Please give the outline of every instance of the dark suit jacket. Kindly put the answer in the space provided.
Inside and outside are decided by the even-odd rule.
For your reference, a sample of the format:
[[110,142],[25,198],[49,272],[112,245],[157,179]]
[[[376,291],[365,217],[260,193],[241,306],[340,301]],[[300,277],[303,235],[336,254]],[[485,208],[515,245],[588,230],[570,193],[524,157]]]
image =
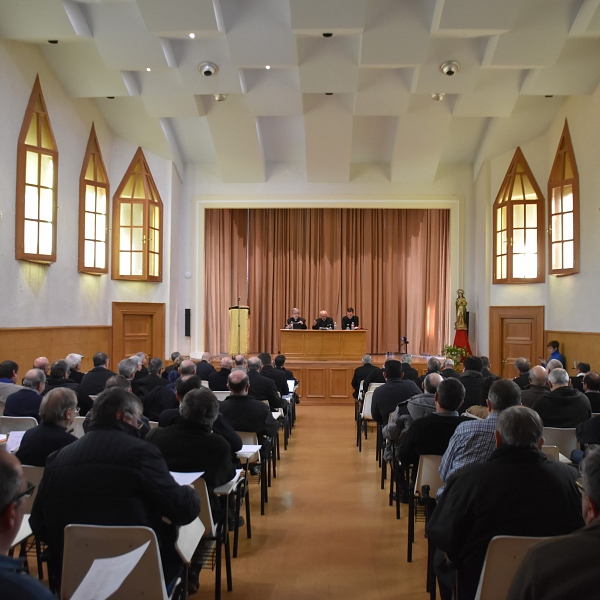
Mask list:
[[549,389],[545,386],[539,386],[531,384],[521,391],[521,401],[522,405],[533,409],[538,399],[545,394],[549,393]]
[[583,385],[583,380],[584,376],[580,376],[571,376],[570,378],[572,385],[573,388],[583,393],[584,392]]
[[592,409],[592,413],[600,413],[600,392],[593,392],[587,391],[589,392],[585,392],[586,397],[589,399]]
[[418,371],[407,363],[402,363],[402,371],[404,374],[404,380],[411,380],[416,382],[419,378]]
[[[134,378],[134,380],[141,380],[147,377],[149,374],[148,368],[142,365],[141,369],[135,373]],[[163,373],[164,375],[164,370]]]
[[359,328],[359,320],[358,316],[354,315],[351,319],[346,316],[342,317],[342,328],[343,330],[350,329],[353,324],[355,328]]
[[459,409],[464,412],[471,406],[476,405],[481,405],[485,404],[485,398],[482,398],[483,394],[482,394],[484,379],[481,373],[477,372],[478,371],[466,370],[459,379],[465,388],[465,398],[462,407]]
[[213,365],[209,363],[205,360],[203,360],[195,364],[197,368],[196,373],[202,380],[208,380],[210,375],[216,372],[216,370]]
[[[355,369],[351,384],[354,389],[354,397],[357,398],[358,396],[358,391],[360,386],[360,382],[366,379],[367,376],[374,370],[380,370],[374,364],[368,363],[360,366]],[[367,391],[365,387],[364,389],[365,393]]]
[[368,373],[364,379],[363,389],[366,394],[371,383],[385,383],[386,381],[383,374],[383,369],[376,367]]
[[541,397],[537,401],[534,408],[536,412],[540,415],[545,427],[569,428],[574,427],[590,418],[592,413],[590,403],[587,397],[583,394],[568,386],[557,388]]
[[164,386],[154,388],[147,394],[142,396],[141,400],[143,407],[143,413],[149,420],[158,421],[162,412],[168,409],[174,408],[178,408],[179,404],[175,395],[175,391]]
[[80,385],[80,389],[81,393],[89,396],[100,394],[105,388],[106,383],[108,379],[116,374],[112,371],[104,367],[100,366],[99,367],[95,367],[84,375],[83,379]]
[[37,427],[27,430],[22,439],[20,447],[16,454],[21,463],[27,465],[45,467],[48,456],[54,452],[76,441],[76,437],[67,432],[65,428],[58,425],[49,425],[42,423]]
[[214,391],[227,391],[228,377],[232,370],[228,369],[221,368],[220,370],[208,376],[208,380],[210,389]]
[[287,403],[278,394],[275,382],[257,371],[248,371],[248,375],[250,383],[250,388],[248,394],[250,396],[257,400],[268,400],[271,410],[275,411],[279,408],[287,408]]
[[318,330],[322,327],[333,329],[334,327],[334,322],[332,318],[331,317],[327,317],[324,322],[320,317],[316,319],[317,323],[317,324],[312,326],[313,331],[314,330]]
[[518,375],[520,376],[514,378],[513,381],[522,389],[524,389],[530,384],[529,379],[528,373],[525,373],[525,374]]
[[382,386],[376,388],[373,394],[372,401],[371,410],[374,420],[379,423],[386,424],[390,413],[394,411],[398,404],[421,392],[414,382],[409,380],[395,379],[390,379]]
[[445,378],[455,378],[459,379],[461,374],[457,371],[455,369],[447,368],[448,369],[443,369],[440,374]]
[[261,370],[260,374],[274,381],[276,385],[277,389],[281,396],[285,396],[289,393],[289,389],[287,383],[287,378],[284,372],[274,368],[272,365],[265,365]]
[[223,401],[219,403],[219,410],[236,431],[254,432],[258,434],[259,439],[276,435],[279,428],[279,422],[273,418],[270,408],[263,403],[258,401],[251,397],[230,395]]
[[577,441],[581,444],[600,444],[600,417],[593,417],[581,423],[576,426],[576,433]]
[[93,407],[93,402],[89,396],[80,392],[80,385],[68,379],[62,378],[55,378],[49,377],[46,381],[46,386],[42,394],[42,398],[53,389],[64,387],[71,389],[76,393],[81,416],[85,416],[89,410]]
[[81,384],[82,381],[85,374],[85,373],[78,372],[80,371],[71,370],[69,375],[69,379],[74,382],[80,384]]
[[167,386],[169,382],[161,377],[155,374],[150,374],[145,378],[137,380],[137,384],[140,395],[145,395],[152,391],[154,388]]
[[24,388],[8,396],[5,405],[4,416],[11,417],[35,417],[39,422],[39,408],[43,397],[35,390],[30,388]]

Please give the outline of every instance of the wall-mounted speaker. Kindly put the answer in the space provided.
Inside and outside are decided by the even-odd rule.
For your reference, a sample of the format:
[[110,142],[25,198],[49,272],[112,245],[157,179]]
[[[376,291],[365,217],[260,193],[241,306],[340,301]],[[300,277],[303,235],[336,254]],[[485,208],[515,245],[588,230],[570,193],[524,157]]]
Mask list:
[[184,335],[188,337],[191,336],[191,309],[187,308],[185,310],[185,326],[184,324],[185,331]]

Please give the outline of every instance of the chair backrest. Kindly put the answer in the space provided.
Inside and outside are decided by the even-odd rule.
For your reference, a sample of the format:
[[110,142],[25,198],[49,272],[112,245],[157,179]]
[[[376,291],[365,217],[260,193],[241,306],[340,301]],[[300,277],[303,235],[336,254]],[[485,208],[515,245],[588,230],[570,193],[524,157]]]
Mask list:
[[415,484],[415,491],[420,493],[422,486],[427,485],[430,487],[430,497],[435,498],[437,492],[445,483],[440,479],[438,471],[442,460],[442,456],[436,455],[421,455],[420,457]]
[[377,387],[384,385],[384,383],[370,383],[367,391],[373,392]]
[[39,488],[39,485],[43,476],[44,471],[44,467],[24,465],[22,467],[25,480],[34,483],[36,487],[31,497],[24,499],[24,514],[30,514],[36,496]]
[[206,380],[201,380],[201,385],[204,387],[209,388],[209,382]]
[[361,380],[360,382],[357,396],[359,400],[362,400],[364,395],[364,380]]
[[149,421],[149,425],[151,429],[159,428],[158,427],[159,424],[158,421]]
[[193,485],[200,499],[200,504],[201,508],[199,517],[205,529],[205,533],[208,538],[216,538],[217,534],[217,529],[216,524],[213,519],[209,495],[205,480],[200,477],[193,482]]
[[600,416],[600,413],[592,413],[592,417],[595,417]]
[[[256,433],[252,432],[236,431],[242,440],[242,445],[259,445],[258,437]],[[249,458],[249,462],[260,462],[260,457],[258,452],[253,455],[253,456]]]
[[529,548],[538,542],[548,538],[530,537],[496,536],[489,543],[475,599],[480,600],[505,600],[515,574]]
[[230,395],[230,391],[216,391],[212,392],[214,393],[219,401],[223,401]]
[[576,437],[576,428],[560,428],[544,427],[543,431],[544,443],[548,445],[554,445],[558,447],[560,452],[567,457],[570,457],[572,450],[577,449],[578,445]]
[[68,525],[65,529],[63,567],[61,591],[61,600],[70,599],[96,559],[120,556],[138,548],[149,541],[150,545],[136,566],[116,592],[110,596],[111,600],[129,600],[133,598],[143,598],[147,600],[166,600],[168,596],[165,588],[163,572],[157,540],[155,532],[147,527],[128,527],[84,525]]
[[204,525],[198,516],[194,521],[178,528],[178,537],[176,543],[176,549],[181,558],[184,563],[189,564],[200,541],[205,531]]
[[371,407],[372,403],[373,391],[369,391],[366,392],[363,403],[362,412],[362,418],[364,419],[373,420]]
[[0,416],[0,433],[7,434],[12,431],[25,431],[38,425],[37,420],[33,417],[18,417]]
[[549,445],[543,445],[541,450],[547,457],[550,460],[558,462],[559,460],[559,449],[557,446]]
[[84,422],[86,417],[82,416],[76,416],[73,425],[73,435],[78,438],[85,436],[85,431],[83,427]]

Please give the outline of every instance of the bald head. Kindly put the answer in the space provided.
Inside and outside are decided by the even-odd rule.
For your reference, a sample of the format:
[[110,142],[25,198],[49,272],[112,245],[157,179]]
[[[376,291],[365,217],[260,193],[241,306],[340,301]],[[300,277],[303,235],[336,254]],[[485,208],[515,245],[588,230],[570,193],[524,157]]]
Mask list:
[[323,310],[319,313],[320,318],[324,320],[326,319],[328,315],[327,311]]
[[225,357],[221,359],[221,364],[220,362],[221,369],[224,369],[231,370],[233,366],[233,362],[231,358],[229,357]]
[[182,361],[179,367],[179,371],[180,375],[194,375],[196,372],[196,364],[191,360],[187,359],[187,360]]
[[210,362],[212,358],[212,355],[208,352],[204,352],[202,355],[202,356],[201,360],[204,361]]
[[247,362],[248,370],[251,371],[259,371],[262,365],[261,360],[257,357],[250,357]]
[[22,382],[24,387],[33,389],[41,394],[45,386],[46,380],[46,376],[43,370],[35,368],[28,370]]
[[532,385],[541,386],[545,386],[547,382],[548,377],[548,373],[546,369],[541,366],[534,366],[529,372],[529,380]]
[[423,388],[425,392],[434,394],[437,390],[439,385],[443,380],[443,378],[440,374],[436,373],[432,373],[427,375],[423,383]]
[[47,375],[49,374],[50,366],[50,362],[48,358],[44,357],[39,357],[34,360],[33,364],[33,368],[36,369],[40,369]]
[[238,354],[240,355],[236,355],[234,361],[236,366],[245,366],[246,364],[246,359],[244,355]]
[[236,369],[231,372],[228,377],[228,384],[227,386],[233,395],[247,395],[249,387],[249,379],[247,374],[245,371]]

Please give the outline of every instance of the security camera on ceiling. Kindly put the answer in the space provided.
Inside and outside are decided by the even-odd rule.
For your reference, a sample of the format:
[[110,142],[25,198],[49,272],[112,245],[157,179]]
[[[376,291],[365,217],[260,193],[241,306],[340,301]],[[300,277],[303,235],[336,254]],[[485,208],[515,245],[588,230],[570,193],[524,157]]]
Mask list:
[[210,77],[218,72],[218,66],[211,62],[203,62],[198,65],[198,69],[201,74],[206,77]]
[[460,69],[460,64],[456,61],[446,61],[440,65],[441,72],[450,77],[455,75]]

